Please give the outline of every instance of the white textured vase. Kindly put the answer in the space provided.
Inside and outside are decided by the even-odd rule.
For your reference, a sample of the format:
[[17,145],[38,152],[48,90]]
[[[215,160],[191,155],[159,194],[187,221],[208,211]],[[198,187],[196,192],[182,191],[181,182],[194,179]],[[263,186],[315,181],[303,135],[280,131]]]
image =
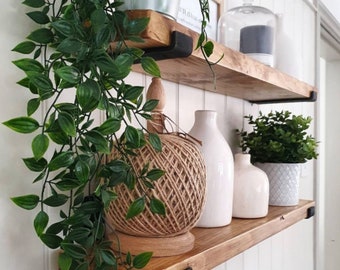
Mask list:
[[255,163],[256,166],[265,171],[268,177],[270,186],[269,199],[269,204],[275,206],[294,206],[298,204],[299,200],[299,182],[301,169],[299,163]]
[[251,164],[250,160],[251,158],[250,154],[235,154],[234,188],[233,211],[233,217],[242,218],[258,218],[266,216],[268,213],[269,187],[269,183],[268,178],[265,172]]
[[205,206],[203,208],[203,212],[196,226],[201,227],[218,227],[227,225],[231,222],[232,216],[233,189],[234,169],[234,165],[233,156],[230,148],[217,126],[217,114],[215,111],[203,110],[195,111],[195,122],[189,134],[202,142],[201,150],[206,165],[207,173],[207,194]]

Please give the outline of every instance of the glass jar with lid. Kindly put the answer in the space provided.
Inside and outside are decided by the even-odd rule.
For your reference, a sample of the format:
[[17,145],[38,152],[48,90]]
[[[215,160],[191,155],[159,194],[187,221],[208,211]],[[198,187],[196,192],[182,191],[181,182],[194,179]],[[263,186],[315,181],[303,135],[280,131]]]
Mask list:
[[253,0],[244,0],[243,6],[236,7],[229,10],[225,14],[220,17],[218,24],[218,41],[230,48],[244,53],[257,60],[269,66],[274,66],[276,21],[276,17],[274,13],[268,9],[260,6],[255,6],[252,4]]

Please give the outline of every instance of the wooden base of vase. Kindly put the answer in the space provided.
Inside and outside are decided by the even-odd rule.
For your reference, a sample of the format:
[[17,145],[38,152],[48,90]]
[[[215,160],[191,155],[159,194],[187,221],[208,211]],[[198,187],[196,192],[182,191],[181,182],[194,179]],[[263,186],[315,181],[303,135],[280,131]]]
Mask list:
[[108,235],[109,240],[113,241],[113,249],[117,251],[119,250],[117,243],[117,237],[119,238],[120,246],[120,251],[125,254],[129,251],[132,255],[136,255],[143,252],[153,252],[153,257],[161,257],[172,256],[181,254],[185,253],[189,251],[193,248],[195,239],[194,235],[189,232],[184,234],[172,237],[145,237],[133,236],[125,234],[120,232],[116,232],[116,233]]

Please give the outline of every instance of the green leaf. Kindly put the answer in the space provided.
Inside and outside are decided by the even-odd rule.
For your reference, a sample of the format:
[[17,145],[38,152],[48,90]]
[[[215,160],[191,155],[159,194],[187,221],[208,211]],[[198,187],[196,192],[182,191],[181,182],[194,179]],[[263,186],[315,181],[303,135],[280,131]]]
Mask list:
[[92,131],[88,131],[85,135],[86,139],[92,143],[93,143],[97,150],[97,151],[101,152],[105,154],[109,154],[110,152],[110,150],[108,144],[108,140],[99,132],[95,130],[90,130]]
[[50,22],[49,17],[44,13],[40,11],[32,11],[34,12],[30,12],[26,14],[35,22],[39,24],[46,24]]
[[126,77],[129,73],[131,70],[131,66],[132,66],[134,62],[134,58],[132,55],[125,53],[121,54],[113,61],[118,68],[121,74],[120,76],[123,76],[119,79],[122,79]]
[[88,80],[78,86],[76,94],[77,95],[77,99],[79,103],[82,108],[83,112],[88,112],[92,111],[97,108],[98,105],[100,101],[101,95],[101,91],[99,86],[97,82],[93,80],[89,79]]
[[30,100],[29,100],[27,104],[27,115],[30,116],[39,108],[40,104],[40,100],[38,98],[34,98]]
[[209,41],[206,43],[205,43],[203,47],[204,51],[209,58],[213,52],[214,48],[214,46],[213,42]]
[[112,251],[110,250],[101,250],[100,253],[101,257],[106,264],[112,266],[116,266],[117,264],[116,258],[115,257]]
[[145,253],[138,254],[138,255],[134,257],[132,264],[134,268],[138,269],[142,269],[143,268],[147,265],[150,260],[152,256],[152,252],[143,252]]
[[30,7],[37,8],[41,7],[45,5],[45,1],[43,0],[26,0],[22,2],[24,4]]
[[150,112],[158,105],[159,101],[159,100],[152,99],[147,101],[146,101],[144,105],[143,106],[142,110],[148,112]]
[[51,23],[51,26],[57,31],[65,36],[65,37],[72,36],[73,32],[72,28],[72,24],[69,22],[65,20],[60,19],[56,21]]
[[33,73],[35,74],[29,74],[28,76],[30,80],[30,83],[34,85],[38,90],[39,95],[41,100],[45,100],[53,96],[54,94],[53,89],[53,85],[50,79],[46,75],[37,73]]
[[81,227],[73,229],[68,233],[67,238],[69,240],[78,242],[83,240],[89,237],[91,233],[91,230],[89,228],[85,228]]
[[32,144],[32,149],[34,157],[37,160],[41,159],[47,150],[49,145],[49,137],[44,134],[39,134],[33,139]]
[[155,214],[166,215],[166,211],[164,203],[158,199],[154,198],[152,198],[150,202],[150,210]]
[[162,150],[162,144],[160,139],[158,135],[159,134],[151,133],[149,135],[149,141],[152,146],[157,152],[161,152]]
[[18,52],[24,54],[29,54],[33,52],[36,47],[35,43],[34,43],[30,41],[26,41],[19,43],[17,46],[12,49],[12,51]]
[[140,145],[140,134],[137,129],[131,126],[127,126],[125,130],[125,136],[127,143],[128,143],[133,147],[139,147]]
[[48,168],[51,170],[49,171],[54,171],[64,167],[67,167],[73,164],[74,160],[73,153],[72,151],[67,151],[69,152],[62,152],[52,158],[52,159],[48,165]]
[[36,232],[38,236],[41,236],[45,229],[46,229],[49,219],[49,217],[46,212],[42,211],[40,211],[36,216],[34,220],[34,227]]
[[31,133],[35,131],[39,128],[39,123],[34,119],[30,117],[17,117],[19,118],[14,118],[5,122],[3,122],[4,125],[17,132],[22,133]]
[[142,18],[139,18],[132,20],[129,21],[126,31],[127,35],[138,35],[143,31],[144,31],[148,24],[150,20],[150,18],[146,17]]
[[96,32],[101,29],[104,25],[107,19],[107,15],[103,9],[95,9],[91,14],[91,25],[95,31]]
[[121,125],[121,121],[115,118],[109,118],[103,123],[99,126],[97,130],[102,134],[105,135],[110,135],[116,132],[120,129]]
[[27,210],[31,210],[35,208],[38,205],[39,201],[39,196],[32,194],[28,195],[27,195],[16,197],[11,198],[12,201],[18,206],[22,208]]
[[42,234],[40,237],[40,238],[44,244],[48,247],[52,249],[56,249],[60,247],[60,243],[62,242],[62,238],[56,235],[52,234]]
[[141,64],[144,71],[155,77],[161,77],[160,70],[155,60],[151,57],[142,57],[141,60]]
[[89,179],[90,174],[90,170],[89,165],[85,162],[81,160],[80,160],[76,163],[75,168],[75,174],[78,180],[82,182],[82,183],[86,183]]
[[116,199],[118,197],[117,194],[110,190],[102,190],[101,192],[101,196],[103,204],[104,204],[104,208],[107,209],[112,201]]
[[64,66],[55,70],[56,74],[62,79],[69,83],[73,84],[77,84],[80,81],[81,75],[79,71],[76,67],[70,66]]
[[63,180],[58,182],[55,184],[57,188],[61,191],[68,191],[79,187],[83,184],[81,183],[75,179],[66,179],[68,180]]
[[49,226],[46,231],[46,234],[58,234],[63,230],[65,226],[64,227],[63,221],[59,221],[61,222],[57,222]]
[[75,270],[87,270],[91,267],[89,267],[89,262],[85,261],[85,262],[79,264]]
[[77,133],[76,131],[76,127],[75,122],[71,114],[63,111],[59,113],[58,118],[58,122],[60,127],[65,134],[70,136],[75,137]]
[[124,98],[127,100],[134,101],[138,99],[143,92],[144,88],[145,87],[136,86],[132,86],[134,87],[129,87],[125,93],[124,94]]
[[32,171],[36,172],[40,172],[44,170],[47,166],[47,161],[43,158],[37,160],[34,158],[27,158],[23,159],[24,163],[25,163],[26,167]]
[[146,176],[147,178],[153,181],[156,181],[157,180],[165,174],[166,173],[162,170],[160,169],[153,169],[149,171]]
[[44,71],[44,68],[41,63],[33,59],[27,58],[23,58],[18,60],[13,61],[13,65],[14,63],[17,67],[26,72],[35,72],[40,73]]
[[78,259],[82,259],[86,257],[87,255],[87,254],[86,250],[82,247],[78,245],[70,243],[61,243],[61,247],[67,255],[73,258]]
[[52,207],[56,207],[64,205],[68,200],[69,197],[67,195],[61,194],[56,194],[58,195],[53,195],[49,197],[44,200],[43,199],[43,203],[47,205]]
[[145,198],[143,197],[141,197],[137,199],[130,205],[126,215],[126,219],[129,219],[134,217],[143,212],[145,208]]
[[45,44],[51,43],[53,41],[54,37],[52,31],[46,28],[41,28],[39,29],[38,29],[29,34],[30,35],[26,38],[28,39],[38,43]]
[[82,47],[82,43],[77,39],[70,37],[65,39],[58,45],[57,50],[64,53],[74,53],[78,52],[81,48]]
[[64,253],[60,253],[58,257],[58,265],[60,269],[61,270],[70,270],[70,269],[72,262],[72,258]]

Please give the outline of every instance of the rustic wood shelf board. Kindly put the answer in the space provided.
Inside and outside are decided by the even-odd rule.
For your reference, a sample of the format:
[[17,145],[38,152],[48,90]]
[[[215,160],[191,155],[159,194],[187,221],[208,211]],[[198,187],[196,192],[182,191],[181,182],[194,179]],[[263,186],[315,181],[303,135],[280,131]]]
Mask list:
[[[190,56],[185,58],[178,58],[158,61],[162,74],[163,79],[189,86],[226,95],[248,100],[253,102],[260,101],[299,99],[310,101],[311,93],[316,91],[315,87],[309,85],[268,66],[264,65],[241,53],[226,47],[214,41],[214,54],[209,58],[212,62],[217,61],[221,55],[224,55],[223,59],[214,67],[216,78],[216,88],[213,82],[213,76],[200,50],[194,50]],[[195,32],[153,11],[129,11],[129,16],[133,18],[144,17],[149,17],[150,21],[149,25],[142,36],[146,42],[142,44],[134,44],[132,45],[150,49],[153,47],[168,46],[171,44],[171,34],[174,30],[180,32],[192,38],[194,49],[199,35]],[[136,64],[133,69],[137,72],[143,73],[141,66]]]
[[308,217],[308,209],[313,208],[315,204],[313,201],[301,200],[297,206],[287,207],[270,207],[268,217],[257,219],[233,219],[231,224],[227,226],[218,228],[194,228],[191,232],[195,237],[195,244],[192,250],[184,254],[176,256],[159,258],[153,258],[145,269],[152,270],[184,270],[190,266],[193,270],[209,270],[246,250],[273,235],[298,222]]

